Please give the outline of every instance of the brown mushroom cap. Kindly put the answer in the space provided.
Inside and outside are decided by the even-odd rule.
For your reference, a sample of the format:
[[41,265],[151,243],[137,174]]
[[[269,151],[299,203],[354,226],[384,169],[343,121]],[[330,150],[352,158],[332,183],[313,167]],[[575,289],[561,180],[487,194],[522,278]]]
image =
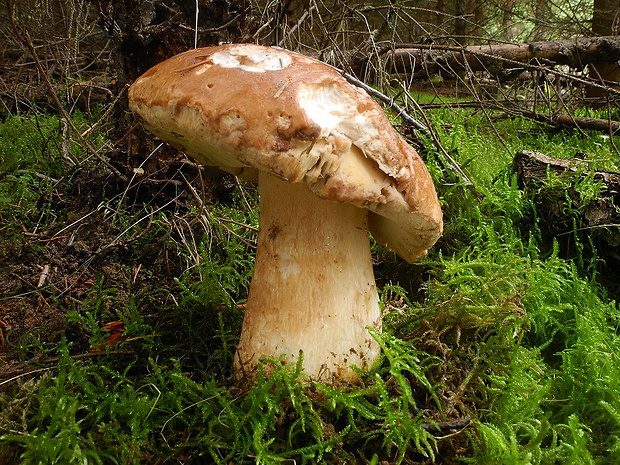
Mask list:
[[442,215],[434,186],[427,169],[417,153],[392,127],[380,106],[364,91],[348,83],[337,71],[321,62],[285,50],[248,44],[230,44],[192,50],[173,57],[155,66],[138,79],[129,90],[130,107],[153,133],[189,154],[205,165],[211,165],[252,180],[256,179],[259,169],[290,182],[304,184],[320,198],[337,202],[348,202],[369,210],[369,229],[378,243],[388,246],[409,262],[424,255],[442,233]]

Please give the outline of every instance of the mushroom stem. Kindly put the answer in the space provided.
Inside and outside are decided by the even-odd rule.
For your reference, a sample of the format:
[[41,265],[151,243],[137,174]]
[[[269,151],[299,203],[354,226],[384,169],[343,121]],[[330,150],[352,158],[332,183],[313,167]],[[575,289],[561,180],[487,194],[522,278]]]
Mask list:
[[379,329],[381,324],[377,290],[374,279],[367,224],[367,211],[352,205],[326,201],[319,198],[303,185],[286,182],[260,172],[259,184],[260,202],[260,223],[256,261],[236,361],[238,373],[252,374],[257,368],[260,356],[283,357],[290,362],[295,362],[303,350],[303,371],[313,379],[331,381],[334,376],[353,382],[358,378],[350,366],[369,367],[379,354],[379,347],[365,327],[372,326]]

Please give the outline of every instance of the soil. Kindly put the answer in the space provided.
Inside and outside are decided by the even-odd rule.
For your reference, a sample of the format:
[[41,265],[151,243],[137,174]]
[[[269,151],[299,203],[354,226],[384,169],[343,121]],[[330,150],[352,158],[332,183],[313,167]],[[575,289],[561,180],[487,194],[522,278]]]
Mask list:
[[[77,351],[88,351],[88,334],[68,323],[67,314],[73,309],[79,309],[89,300],[103,279],[105,289],[115,289],[111,305],[122,308],[129,296],[143,289],[167,289],[172,297],[178,289],[174,279],[182,274],[185,264],[179,254],[169,250],[170,231],[161,231],[162,225],[143,221],[135,234],[127,239],[122,234],[126,224],[114,220],[114,212],[110,211],[110,198],[124,194],[124,215],[134,213],[139,219],[145,215],[144,211],[168,204],[168,214],[184,214],[189,211],[186,202],[190,201],[190,195],[180,184],[180,179],[194,180],[198,174],[196,168],[171,158],[158,163],[160,178],[137,183],[130,189],[111,174],[97,174],[84,170],[67,177],[56,185],[51,206],[55,219],[42,231],[28,231],[25,226],[13,228],[0,237],[0,382],[26,370],[35,362],[49,357],[46,348],[64,336],[70,335],[73,349]],[[163,179],[172,172],[177,178]],[[177,193],[173,196],[166,193],[173,190]],[[114,315],[114,308],[110,308],[109,314]]]

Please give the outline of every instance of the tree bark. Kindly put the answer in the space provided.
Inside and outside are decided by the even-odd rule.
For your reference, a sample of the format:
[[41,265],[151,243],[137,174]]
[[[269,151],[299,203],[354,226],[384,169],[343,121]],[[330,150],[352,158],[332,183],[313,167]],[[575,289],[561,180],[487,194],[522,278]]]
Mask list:
[[620,55],[620,37],[599,37],[514,44],[470,46],[464,48],[422,44],[415,44],[405,48],[399,48],[386,52],[387,70],[394,73],[405,73],[420,78],[444,73],[453,74],[469,69],[473,71],[489,71],[493,73],[513,69],[521,63],[530,64],[536,62],[544,64],[566,65],[579,70],[592,63],[615,63]]
[[456,0],[455,3],[454,36],[455,34],[456,39],[460,44],[464,44],[465,42],[464,36],[466,35],[466,28],[467,24],[465,19],[466,11],[466,0]]
[[552,15],[551,11],[550,6],[546,0],[536,0],[534,5],[535,21],[535,25],[533,33],[533,40],[539,41],[548,36],[548,31],[549,27],[548,22],[549,19]]
[[[594,0],[594,5],[592,21],[592,31],[595,36],[618,36],[618,19],[620,16],[620,0]],[[620,67],[617,60],[613,61],[609,61],[601,60],[592,62],[589,68],[589,77],[602,83],[609,81],[616,82],[620,82]],[[604,102],[601,101],[606,95],[605,90],[600,88],[592,87],[587,89],[586,96],[590,99],[599,100],[600,102],[592,102],[593,106]]]
[[514,36],[514,24],[512,20],[513,13],[515,5],[515,0],[507,0],[504,4],[502,15],[502,35],[505,39],[509,41],[513,40]]
[[[139,76],[152,66],[178,53],[194,47],[196,6],[194,1],[179,2],[174,0],[153,1],[149,0],[93,0],[97,7],[100,26],[112,40],[114,61],[114,94],[119,94]],[[249,8],[246,0],[231,0],[219,2],[210,2],[199,0],[198,47],[214,45],[222,41],[240,40],[244,36]],[[157,143],[141,129],[129,133],[125,133],[134,123],[133,117],[126,111],[127,103],[117,106],[112,118],[115,122],[113,136],[118,140],[124,140],[124,149],[121,155],[126,159],[118,162],[127,165],[130,159],[139,160],[154,149]]]

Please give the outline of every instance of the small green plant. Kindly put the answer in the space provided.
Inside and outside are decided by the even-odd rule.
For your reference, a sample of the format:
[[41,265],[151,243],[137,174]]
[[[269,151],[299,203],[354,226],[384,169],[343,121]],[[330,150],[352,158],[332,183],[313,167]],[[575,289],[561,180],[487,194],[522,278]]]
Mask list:
[[[317,383],[309,383],[301,371],[303,357],[293,366],[284,365],[278,360],[264,360],[270,376],[261,375],[247,393],[237,397],[213,380],[193,381],[182,373],[180,364],[171,360],[166,365],[130,356],[121,361],[113,355],[104,356],[96,363],[77,362],[68,353],[68,345],[64,342],[54,374],[43,377],[38,384],[27,418],[26,431],[0,435],[0,444],[19,446],[21,463],[69,463],[76,460],[89,463],[139,463],[144,454],[161,453],[172,456],[191,450],[206,454],[218,464],[251,457],[258,463],[272,463],[291,458],[306,464],[356,454],[352,445],[378,441],[387,455],[395,454],[398,462],[403,461],[406,453],[413,450],[431,458],[435,454],[435,441],[422,426],[424,420],[421,412],[412,416],[417,404],[410,389],[410,382],[414,381],[433,391],[424,375],[424,361],[412,346],[387,338],[382,341],[388,363],[384,370],[395,377],[398,388],[390,386],[379,371],[368,377],[368,386],[363,390],[336,389]],[[148,369],[148,374],[137,377],[131,374],[137,370]]]
[[[445,219],[445,237],[415,268],[421,289],[407,288],[414,269],[386,252],[377,253],[385,284],[381,292],[385,315],[382,334],[370,329],[384,353],[370,371],[360,371],[360,385],[328,385],[309,381],[302,371],[303,353],[297,363],[284,364],[277,357],[263,360],[263,371],[255,383],[243,387],[233,375],[233,361],[251,277],[258,221],[256,192],[245,186],[237,187],[227,200],[185,210],[156,207],[124,210],[126,193],[103,201],[101,209],[112,233],[74,270],[80,289],[53,283],[36,291],[45,304],[67,306],[67,326],[50,337],[35,328],[7,335],[8,354],[33,369],[5,380],[0,398],[0,453],[22,463],[230,463],[262,463],[429,462],[447,457],[467,463],[512,464],[613,463],[620,450],[620,365],[617,332],[620,309],[600,284],[596,257],[582,247],[567,257],[558,239],[546,238],[540,207],[531,193],[520,189],[510,167],[513,153],[520,149],[540,150],[554,157],[583,151],[592,166],[603,166],[614,152],[610,139],[569,131],[550,134],[522,118],[504,119],[491,127],[486,116],[461,108],[428,112],[431,123],[448,152],[465,167],[475,186],[465,186],[443,165],[429,140],[424,155],[439,188]],[[2,168],[0,204],[2,218],[16,218],[27,227],[52,221],[62,231],[64,209],[51,209],[47,195],[55,189],[40,174],[56,179],[68,173],[63,154],[77,158],[78,152],[62,149],[62,126],[55,117],[39,118],[37,127],[30,118],[5,120]],[[600,194],[600,185],[587,175],[575,181],[551,175],[542,188],[559,188],[564,203],[568,184],[586,204]],[[577,221],[568,224],[574,237],[586,244]],[[562,203],[570,216],[583,213],[575,204]],[[23,230],[20,223],[1,225],[2,232]],[[125,261],[112,272],[105,265],[116,259]],[[45,254],[41,244],[28,248],[32,255]],[[63,301],[63,288],[75,294]]]
[[[72,141],[68,138],[62,121],[59,117],[45,115],[34,110],[23,116],[11,116],[0,122],[0,216],[13,221],[3,221],[0,230],[14,228],[15,223],[19,223],[22,229],[38,231],[59,220],[55,206],[54,189],[62,178],[69,175],[70,169],[88,165],[85,161],[80,143]],[[77,111],[72,114],[76,126],[83,129],[87,128],[87,121],[82,113]],[[106,142],[101,134],[93,134],[95,145],[101,146]]]

